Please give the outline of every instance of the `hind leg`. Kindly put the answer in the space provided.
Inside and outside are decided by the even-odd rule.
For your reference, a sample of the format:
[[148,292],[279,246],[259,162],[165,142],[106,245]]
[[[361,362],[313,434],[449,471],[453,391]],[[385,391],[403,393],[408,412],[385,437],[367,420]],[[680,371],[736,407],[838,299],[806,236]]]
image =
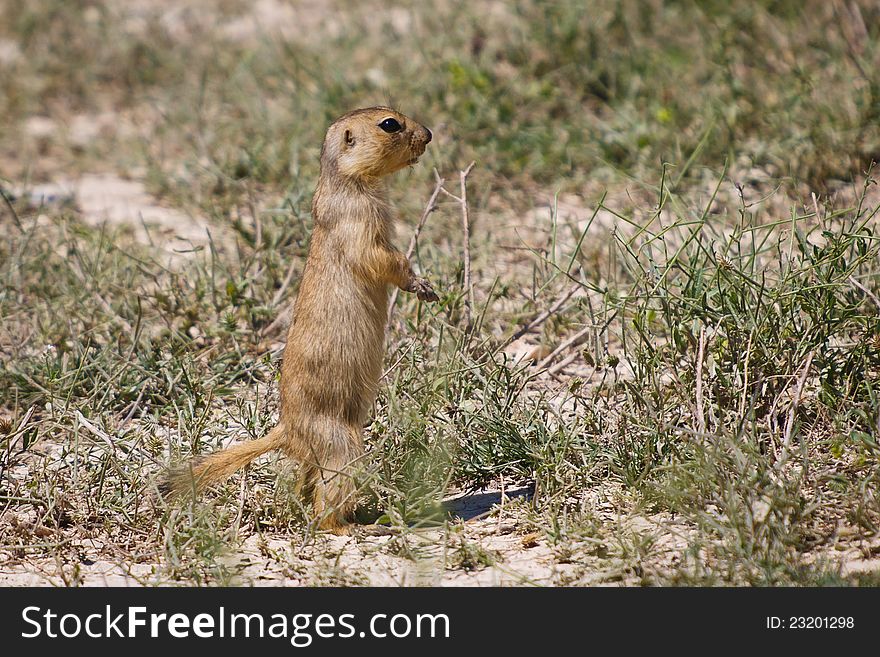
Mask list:
[[320,529],[338,534],[349,534],[349,524],[353,518],[357,500],[357,489],[355,477],[364,453],[362,435],[359,428],[351,427],[334,419],[313,423],[312,428],[314,432],[310,437],[308,453],[299,457],[303,467],[298,489],[311,501]]
[[314,493],[315,483],[318,476],[318,470],[316,466],[309,462],[301,460],[298,470],[296,483],[294,491],[297,496],[308,504],[312,503]]
[[354,475],[354,464],[347,453],[327,459],[318,470],[314,483],[312,498],[315,516],[319,521],[319,529],[339,534],[349,534],[348,526],[353,519],[357,500],[357,492]]

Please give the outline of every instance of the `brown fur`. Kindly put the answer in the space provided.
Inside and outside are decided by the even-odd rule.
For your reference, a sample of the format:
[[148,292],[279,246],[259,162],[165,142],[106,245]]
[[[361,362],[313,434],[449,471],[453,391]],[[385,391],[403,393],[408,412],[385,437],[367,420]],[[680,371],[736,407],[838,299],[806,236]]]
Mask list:
[[[196,491],[223,479],[267,451],[278,449],[301,464],[300,490],[310,499],[322,529],[345,534],[357,503],[354,477],[364,453],[362,433],[381,378],[389,284],[417,294],[421,300],[438,300],[427,280],[415,276],[405,256],[393,246],[394,219],[382,178],[416,162],[432,137],[429,130],[388,107],[377,107],[352,111],[330,125],[321,152],[321,171],[313,202],[314,228],[285,349],[280,382],[281,404],[280,423],[265,436],[200,458],[168,472],[159,488],[168,495]],[[404,128],[394,134],[383,131],[378,124],[391,116]]]

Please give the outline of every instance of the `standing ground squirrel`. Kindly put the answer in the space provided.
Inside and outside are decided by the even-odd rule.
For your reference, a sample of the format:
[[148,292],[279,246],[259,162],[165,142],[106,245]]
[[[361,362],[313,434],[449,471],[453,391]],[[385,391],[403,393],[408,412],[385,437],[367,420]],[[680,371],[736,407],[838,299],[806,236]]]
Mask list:
[[280,378],[280,422],[265,437],[239,444],[167,471],[159,489],[166,495],[197,491],[232,474],[265,452],[278,449],[300,464],[300,489],[312,503],[320,528],[337,533],[346,533],[356,505],[355,475],[364,453],[362,429],[368,418],[381,379],[389,285],[417,294],[420,300],[437,301],[437,297],[428,281],[415,275],[404,255],[393,246],[394,216],[382,178],[418,161],[433,136],[427,128],[388,107],[376,107],[352,111],[336,120],[328,129],[321,152],[320,175],[312,206],[314,229],[286,344]]

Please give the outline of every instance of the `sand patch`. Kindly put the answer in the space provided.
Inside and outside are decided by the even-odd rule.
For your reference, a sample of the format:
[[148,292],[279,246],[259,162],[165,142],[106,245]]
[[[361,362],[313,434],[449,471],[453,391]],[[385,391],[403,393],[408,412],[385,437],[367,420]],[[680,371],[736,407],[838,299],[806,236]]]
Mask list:
[[143,183],[111,174],[86,174],[80,178],[39,185],[30,188],[25,195],[29,204],[36,208],[67,203],[79,210],[79,217],[86,224],[96,227],[108,225],[129,227],[134,238],[140,243],[152,246],[174,259],[182,256],[208,244],[210,238],[209,233],[221,232],[221,227],[211,226],[205,218],[163,205],[158,199],[148,193]]

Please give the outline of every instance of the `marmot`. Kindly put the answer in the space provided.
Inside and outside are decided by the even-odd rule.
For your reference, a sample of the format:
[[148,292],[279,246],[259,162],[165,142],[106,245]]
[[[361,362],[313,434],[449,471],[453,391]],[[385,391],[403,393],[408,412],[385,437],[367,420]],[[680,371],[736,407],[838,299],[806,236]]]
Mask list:
[[354,476],[364,453],[362,430],[375,399],[382,371],[389,284],[414,293],[423,301],[439,300],[428,280],[414,275],[406,257],[393,246],[394,216],[382,178],[418,161],[432,138],[431,130],[388,107],[372,107],[346,113],[329,127],[321,151],[320,174],[312,206],[314,227],[284,352],[280,381],[280,421],[267,435],[191,461],[167,472],[159,487],[165,495],[199,490],[223,479],[267,451],[278,449],[300,464],[300,489],[312,503],[320,529],[346,534],[357,502]]

